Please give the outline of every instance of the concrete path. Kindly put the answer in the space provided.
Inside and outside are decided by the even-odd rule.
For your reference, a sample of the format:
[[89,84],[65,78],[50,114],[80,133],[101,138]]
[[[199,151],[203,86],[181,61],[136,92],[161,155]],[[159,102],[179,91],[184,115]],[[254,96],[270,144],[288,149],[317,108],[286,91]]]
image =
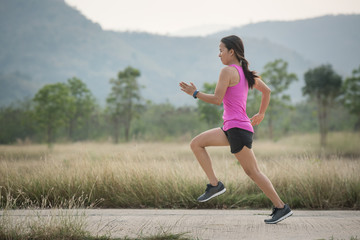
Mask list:
[[[41,216],[45,217],[50,215],[53,216],[63,215],[70,216],[84,215],[88,230],[95,235],[111,234],[111,237],[130,237],[147,236],[165,232],[170,233],[186,233],[188,237],[196,239],[214,239],[218,240],[253,239],[259,240],[266,239],[286,240],[291,239],[305,240],[320,239],[339,239],[350,240],[351,237],[356,237],[360,240],[360,211],[310,211],[294,210],[293,216],[275,225],[270,225],[264,224],[263,219],[267,218],[271,210],[176,210],[138,209],[115,209],[83,210],[63,210],[59,213],[54,210],[43,210],[39,211],[21,210],[8,211],[7,213],[10,217],[19,218],[25,218]],[[0,215],[5,214],[0,211]]]

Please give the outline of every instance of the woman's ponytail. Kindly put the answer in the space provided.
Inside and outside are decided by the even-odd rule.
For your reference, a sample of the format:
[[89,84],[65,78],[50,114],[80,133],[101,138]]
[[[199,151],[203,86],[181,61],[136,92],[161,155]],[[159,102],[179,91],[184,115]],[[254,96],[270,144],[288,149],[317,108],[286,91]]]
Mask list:
[[221,42],[225,44],[226,48],[229,50],[233,49],[238,60],[239,60],[240,64],[243,68],[244,74],[248,82],[248,86],[252,89],[255,83],[255,78],[259,77],[258,76],[255,71],[250,71],[249,68],[249,64],[244,55],[244,46],[242,41],[238,36],[232,35],[228,36],[221,39]]
[[259,77],[258,76],[255,71],[250,71],[249,67],[247,66],[249,65],[247,60],[244,57],[241,61],[241,65],[243,69],[244,73],[245,76],[248,82],[248,85],[250,89],[252,89],[254,84],[255,84],[255,78]]

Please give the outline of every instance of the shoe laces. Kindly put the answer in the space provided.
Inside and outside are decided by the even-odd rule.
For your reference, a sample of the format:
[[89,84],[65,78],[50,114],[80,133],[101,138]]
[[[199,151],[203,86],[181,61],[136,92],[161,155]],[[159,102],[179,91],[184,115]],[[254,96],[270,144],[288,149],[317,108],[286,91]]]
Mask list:
[[206,188],[205,192],[209,191],[213,186],[211,184],[207,184],[207,188]]
[[270,215],[271,216],[273,216],[276,212],[278,209],[279,208],[273,207],[272,212]]

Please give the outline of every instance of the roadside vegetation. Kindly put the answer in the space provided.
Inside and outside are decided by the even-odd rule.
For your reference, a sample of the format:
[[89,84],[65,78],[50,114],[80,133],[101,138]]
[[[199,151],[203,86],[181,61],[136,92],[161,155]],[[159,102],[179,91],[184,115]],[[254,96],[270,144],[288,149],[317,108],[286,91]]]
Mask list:
[[[227,193],[217,199],[201,204],[196,201],[197,196],[204,191],[207,180],[192,153],[187,143],[140,143],[132,142],[118,145],[107,143],[89,143],[59,144],[52,150],[43,145],[0,146],[0,207],[8,209],[25,209],[30,207],[43,208],[72,208],[76,206],[110,208],[270,208],[271,203],[243,171],[227,147],[209,148],[215,170],[228,189]],[[282,198],[294,208],[317,209],[360,209],[360,150],[358,146],[360,135],[351,133],[330,133],[327,149],[319,150],[316,134],[292,136],[278,141],[256,140],[253,146],[261,169],[271,180]]]

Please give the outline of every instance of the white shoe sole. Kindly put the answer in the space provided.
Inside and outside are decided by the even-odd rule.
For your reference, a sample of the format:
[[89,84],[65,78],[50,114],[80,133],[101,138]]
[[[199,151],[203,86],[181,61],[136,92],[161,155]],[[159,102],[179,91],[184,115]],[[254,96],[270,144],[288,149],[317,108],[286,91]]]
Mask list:
[[213,198],[222,194],[226,192],[226,188],[224,188],[224,189],[219,192],[218,192],[207,199],[203,200],[198,200],[198,202],[205,202]]
[[277,220],[273,222],[264,222],[267,224],[275,224],[291,216],[293,213],[291,210],[290,212]]

